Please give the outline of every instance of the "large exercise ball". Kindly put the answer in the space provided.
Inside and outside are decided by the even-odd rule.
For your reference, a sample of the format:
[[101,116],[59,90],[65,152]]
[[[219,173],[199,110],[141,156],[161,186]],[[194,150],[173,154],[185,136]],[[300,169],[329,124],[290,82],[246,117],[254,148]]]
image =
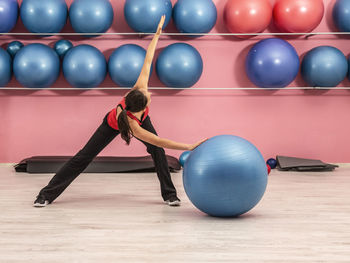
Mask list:
[[350,1],[348,0],[337,0],[334,5],[332,14],[333,16],[333,20],[335,24],[339,31],[344,32],[350,32]]
[[324,13],[324,7],[323,0],[280,0],[276,2],[273,11],[273,15],[275,23],[280,30],[284,32],[289,32],[293,33],[302,32],[310,32],[317,27],[320,23],[323,17]]
[[272,18],[272,6],[269,0],[230,0],[225,4],[224,15],[224,21],[227,28],[230,32],[235,33],[256,33],[264,31],[268,26]]
[[139,32],[146,32],[144,33],[156,32],[159,23],[162,15],[165,15],[165,21],[163,27],[164,28],[167,26],[171,19],[172,11],[172,4],[170,0],[126,0],[124,7],[124,15],[126,20],[128,24],[134,31]]
[[54,49],[61,59],[63,59],[65,55],[73,46],[73,45],[69,40],[65,40],[63,39],[58,41],[57,41],[54,46]]
[[107,70],[107,64],[104,56],[98,49],[94,47],[89,45],[83,44],[84,45],[79,45],[69,50],[64,57],[63,64],[63,70],[64,76],[69,83],[74,87],[81,88],[90,88],[97,87],[105,78]]
[[5,50],[0,47],[0,88],[6,86],[7,84],[11,79],[12,73],[12,61],[11,57]]
[[247,75],[249,78],[256,86],[264,88],[282,88],[288,85],[296,78],[299,68],[300,61],[297,53],[293,46],[284,40],[276,38],[268,38],[260,41],[251,48],[246,58],[245,66]]
[[338,49],[334,47],[328,46],[319,46],[307,52],[303,59],[301,67],[301,72],[303,79],[307,82],[309,86],[316,87],[333,87],[337,86],[340,82],[344,80],[347,74],[348,70],[348,65],[347,60],[343,53]]
[[113,8],[109,0],[74,0],[70,7],[69,12],[69,16],[71,24],[75,32],[80,33],[103,33],[107,31],[111,26],[113,22],[114,13]]
[[240,137],[231,135],[220,135],[212,138],[206,141],[193,150],[185,163],[183,173],[183,182],[185,191],[188,197],[194,205],[203,212],[212,216],[225,217],[235,217],[247,212],[253,208],[263,197],[267,184],[267,168],[263,157],[257,148],[248,141]]
[[6,33],[11,31],[16,24],[18,17],[18,4],[17,0],[0,0],[0,33]]
[[23,0],[20,9],[20,13],[21,19],[23,23],[27,30],[33,33],[58,33],[62,30],[66,23],[67,19],[68,9],[65,0]]
[[169,87],[184,88],[190,87],[194,85],[200,78],[203,70],[203,62],[200,54],[195,48],[188,44],[182,43],[175,43],[168,46],[160,53],[156,62],[156,71],[159,78],[165,85]]
[[[108,62],[108,70],[112,80],[118,85],[122,87],[133,87],[135,84],[141,72],[146,54],[146,50],[138,45],[132,44],[126,44],[117,48],[111,55]],[[152,67],[150,74],[151,76]]]
[[215,5],[212,0],[178,0],[174,7],[173,12],[173,17],[175,25],[178,30],[183,33],[207,33],[215,26],[217,18],[217,10]]
[[31,88],[43,88],[51,86],[57,79],[59,75],[60,71],[60,61],[58,56],[54,50],[48,46],[43,44],[36,43],[25,46],[19,50],[14,58],[13,64],[13,68],[14,74],[16,78],[23,86]]
[[20,49],[24,46],[22,42],[18,41],[13,41],[9,43],[7,47],[7,51],[11,56],[13,59],[14,57]]

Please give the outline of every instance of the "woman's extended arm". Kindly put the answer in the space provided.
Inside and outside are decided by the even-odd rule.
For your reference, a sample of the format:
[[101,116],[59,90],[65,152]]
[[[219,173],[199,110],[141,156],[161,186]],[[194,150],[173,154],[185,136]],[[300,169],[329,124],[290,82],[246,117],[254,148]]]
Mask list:
[[162,138],[146,130],[141,127],[134,121],[129,121],[130,127],[134,136],[139,139],[150,144],[163,148],[179,150],[192,150],[198,146],[205,141],[205,140],[198,142],[194,144],[188,144],[176,142],[168,139]]
[[134,88],[145,89],[149,88],[148,87],[148,83],[150,72],[150,70],[152,63],[155,51],[160,34],[161,34],[165,19],[165,16],[163,15],[159,23],[157,31],[148,47],[146,55],[142,69],[137,81],[134,86]]

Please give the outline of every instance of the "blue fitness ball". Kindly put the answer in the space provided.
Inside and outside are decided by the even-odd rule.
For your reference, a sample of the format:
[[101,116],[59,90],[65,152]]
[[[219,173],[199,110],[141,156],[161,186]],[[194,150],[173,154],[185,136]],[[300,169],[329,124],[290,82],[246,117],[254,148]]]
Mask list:
[[18,17],[18,4],[17,0],[0,0],[0,33],[5,33],[9,32],[13,29],[16,24]]
[[58,56],[54,50],[48,46],[43,44],[36,43],[25,46],[19,50],[14,58],[13,64],[13,68],[14,74],[16,78],[23,86],[31,88],[45,88],[51,86],[57,79],[59,75],[60,71],[60,61]]
[[334,5],[332,13],[334,23],[339,30],[339,31],[344,32],[350,32],[350,1],[348,0],[337,0]]
[[207,33],[215,26],[217,18],[217,10],[215,5],[212,0],[178,0],[174,7],[173,13],[173,17],[176,28],[182,33]]
[[[348,68],[350,69],[350,55],[348,58]],[[348,78],[350,81],[350,71],[349,69],[348,72]]]
[[5,50],[0,47],[0,88],[3,87],[5,87],[10,80],[11,80],[12,72],[12,61],[11,57]]
[[75,32],[80,33],[103,33],[107,31],[111,26],[113,22],[114,13],[113,8],[109,0],[74,0],[70,7],[69,12],[69,16],[71,24]]
[[46,1],[38,0],[23,0],[20,9],[20,15],[23,23],[27,30],[33,33],[58,33],[62,30],[65,25],[67,21],[68,9],[65,0],[44,0]]
[[[119,47],[112,53],[109,59],[108,64],[108,70],[110,75],[113,82],[122,87],[133,87],[135,84],[141,72],[144,62],[146,54],[146,50],[138,45],[132,44],[127,44]],[[152,74],[152,68],[151,66],[150,75]]]
[[187,88],[193,86],[200,78],[202,74],[203,70],[203,62],[200,53],[192,46],[188,44],[182,43],[176,43],[168,46],[160,53],[158,58],[156,62],[156,71],[160,80],[168,87]]
[[272,158],[269,158],[266,162],[266,164],[270,166],[271,169],[275,169],[277,165],[277,163],[276,159]]
[[200,210],[208,215],[220,217],[236,217],[249,211],[260,201],[264,194],[267,184],[268,172],[263,157],[257,148],[252,144],[241,137],[229,135],[220,135],[212,138],[206,141],[193,150],[185,163],[183,173],[183,182],[186,194],[193,204]]
[[340,82],[344,80],[347,75],[348,71],[348,63],[346,58],[342,52],[338,49],[334,47],[328,46],[320,46],[309,50],[303,59],[301,67],[301,72],[303,79],[307,82],[309,86],[316,87],[333,87],[337,86]]
[[248,53],[245,65],[247,77],[257,86],[264,88],[283,88],[290,84],[296,77],[298,73],[300,61],[297,53],[293,46],[284,40],[276,38],[268,38],[260,41],[253,46]]
[[73,47],[69,50],[64,57],[63,62],[63,70],[64,76],[69,83],[74,87],[81,88],[93,88],[97,86],[104,81],[107,71],[107,64],[104,56],[98,49],[94,47],[89,45],[84,44]]
[[17,53],[24,45],[19,41],[13,41],[9,43],[7,47],[7,51],[11,56],[13,59],[14,57]]
[[126,20],[128,24],[134,31],[138,32],[142,32],[149,33],[156,32],[158,25],[162,15],[166,16],[163,28],[167,26],[171,19],[172,11],[172,4],[170,0],[126,0],[124,7],[124,15]]
[[64,40],[64,39],[56,42],[54,46],[54,49],[61,59],[63,59],[65,55],[73,46],[73,44],[68,40]]
[[182,167],[183,167],[188,158],[191,153],[191,151],[186,151],[182,153],[179,158],[179,161]]

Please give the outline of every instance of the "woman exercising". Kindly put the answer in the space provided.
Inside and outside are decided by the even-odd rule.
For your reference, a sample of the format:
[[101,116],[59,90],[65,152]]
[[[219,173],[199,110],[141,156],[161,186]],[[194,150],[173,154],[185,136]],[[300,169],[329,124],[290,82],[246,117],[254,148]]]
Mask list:
[[149,107],[151,100],[151,94],[148,90],[148,83],[151,66],[156,46],[164,24],[165,16],[162,16],[155,34],[148,48],[142,69],[137,81],[133,88],[126,94],[116,107],[105,116],[102,123],[82,149],[60,169],[50,181],[48,185],[41,190],[34,203],[34,207],[43,207],[53,202],[92,161],[118,134],[121,134],[121,138],[129,145],[131,137],[135,137],[146,145],[147,151],[152,156],[160,183],[161,194],[165,202],[171,206],[179,206],[181,201],[177,196],[175,187],[172,182],[167,161],[165,154],[164,148],[180,150],[192,150],[202,143],[203,141],[193,144],[188,144],[176,142],[168,139],[158,137],[149,117]]

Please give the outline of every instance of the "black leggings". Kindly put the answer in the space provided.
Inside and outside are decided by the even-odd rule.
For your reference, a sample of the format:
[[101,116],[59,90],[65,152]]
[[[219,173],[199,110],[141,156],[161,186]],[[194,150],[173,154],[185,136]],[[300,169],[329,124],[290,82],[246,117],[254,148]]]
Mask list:
[[[72,183],[74,179],[78,177],[99,153],[119,134],[119,131],[115,130],[108,125],[106,116],[103,121],[103,122],[95,132],[84,147],[62,167],[50,181],[48,185],[41,190],[39,194],[40,195],[51,203]],[[160,183],[161,190],[161,194],[164,200],[168,199],[172,196],[176,196],[176,190],[172,182],[164,149],[147,143],[140,140],[142,142],[146,145],[148,153],[152,156]],[[157,134],[148,115],[142,124],[141,127],[152,133]]]

